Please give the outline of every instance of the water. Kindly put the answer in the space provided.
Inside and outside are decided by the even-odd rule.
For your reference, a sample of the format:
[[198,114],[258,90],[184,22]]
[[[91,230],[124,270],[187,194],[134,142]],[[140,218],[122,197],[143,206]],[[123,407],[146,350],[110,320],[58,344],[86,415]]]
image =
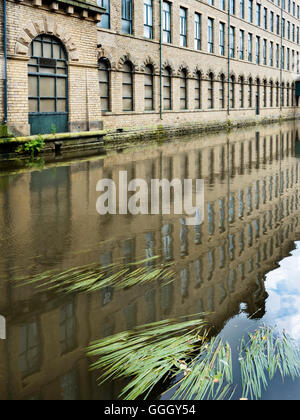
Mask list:
[[[299,159],[296,154],[299,125],[292,123],[203,136],[196,135],[160,144],[140,147],[83,160],[46,164],[44,168],[15,170],[13,165],[0,173],[0,313],[6,320],[6,340],[0,340],[0,399],[116,399],[123,385],[113,381],[100,388],[96,384],[97,373],[89,371],[90,360],[85,356],[85,350],[91,341],[150,322],[206,311],[212,313],[209,318],[216,331],[234,344],[246,331],[255,329],[261,321],[285,329],[300,343],[300,288],[299,283],[300,263],[299,184]],[[99,216],[96,211],[97,183],[101,178],[118,179],[119,171],[128,171],[129,179],[140,178],[149,181],[153,178],[203,178],[205,182],[205,217],[202,226],[185,226],[183,215],[115,215]],[[21,286],[15,281],[20,277],[30,277],[51,269],[61,272],[70,268],[92,263],[107,264],[121,260],[136,261],[154,255],[160,255],[163,261],[175,261],[176,280],[163,288],[159,281],[118,291],[110,287],[91,294],[64,295],[31,286]],[[263,395],[263,399],[300,399],[300,380],[287,380],[284,386],[277,376]]]

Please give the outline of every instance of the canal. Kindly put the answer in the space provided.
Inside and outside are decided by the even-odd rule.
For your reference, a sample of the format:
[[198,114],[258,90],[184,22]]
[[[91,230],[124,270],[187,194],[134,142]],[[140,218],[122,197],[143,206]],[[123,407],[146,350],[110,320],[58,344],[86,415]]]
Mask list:
[[[86,348],[93,341],[152,322],[206,312],[215,333],[229,340],[234,346],[247,331],[252,331],[263,323],[286,331],[300,344],[300,226],[299,213],[300,161],[296,154],[300,125],[290,122],[202,136],[195,135],[92,157],[68,162],[59,161],[36,168],[31,164],[24,170],[15,170],[13,163],[0,173],[0,313],[6,323],[0,342],[0,399],[116,399],[122,390],[122,382],[112,380],[102,386],[96,385],[99,372],[90,370],[91,359],[86,356]],[[95,206],[100,193],[96,191],[97,182],[105,177],[118,183],[120,171],[127,171],[128,179],[204,179],[204,220],[202,224],[188,226],[184,215],[175,214],[137,215],[98,215]],[[38,276],[53,272],[57,274],[94,263],[103,266],[121,262],[129,263],[148,259],[157,255],[161,263],[171,263],[175,274],[173,281],[165,283],[158,280],[117,289],[110,285],[90,293],[80,292],[67,293],[39,286]],[[293,381],[288,378],[283,383],[277,374],[262,395],[263,399],[300,399],[300,378]],[[23,282],[24,279],[36,279],[34,283]],[[241,397],[238,387],[234,399]]]

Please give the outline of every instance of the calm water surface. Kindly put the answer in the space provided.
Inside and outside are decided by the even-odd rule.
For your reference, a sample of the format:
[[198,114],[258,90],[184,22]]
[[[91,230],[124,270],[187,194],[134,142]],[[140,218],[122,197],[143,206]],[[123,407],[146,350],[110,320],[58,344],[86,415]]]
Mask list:
[[[0,172],[0,313],[7,321],[7,339],[0,341],[0,399],[117,399],[122,384],[113,382],[99,388],[96,382],[97,374],[89,371],[90,360],[85,356],[85,349],[91,341],[150,322],[206,311],[211,313],[210,320],[217,331],[234,345],[242,335],[262,322],[285,329],[300,343],[300,241],[299,198],[300,166],[297,154],[300,126],[290,123],[227,133],[193,136],[158,145],[138,148],[80,161],[47,165],[42,170],[30,169],[16,172],[13,168]],[[154,178],[203,178],[205,182],[205,219],[200,226],[186,226],[185,215],[99,216],[96,211],[96,184],[102,178],[113,178],[117,183],[120,170],[128,172],[129,179],[140,178],[149,181]],[[19,277],[30,277],[54,268],[58,272],[85,264],[98,263],[105,265],[122,260],[128,262],[140,260],[158,254],[162,261],[174,261],[176,274],[174,282],[162,287],[159,281],[119,291],[109,288],[90,294],[61,295],[33,286],[19,286],[16,281]],[[283,386],[277,376],[263,395],[264,399],[300,399],[300,379],[294,382],[287,380]]]

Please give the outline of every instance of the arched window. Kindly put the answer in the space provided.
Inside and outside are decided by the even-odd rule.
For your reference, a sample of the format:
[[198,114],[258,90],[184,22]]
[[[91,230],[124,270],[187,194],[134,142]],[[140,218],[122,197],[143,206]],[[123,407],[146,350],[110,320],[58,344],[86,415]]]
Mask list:
[[290,85],[291,84],[287,83],[287,87],[286,92],[287,96],[285,97],[287,98],[286,101],[286,106],[289,107],[290,105]]
[[182,70],[180,73],[180,108],[181,110],[185,110],[188,109],[187,90],[187,72],[186,70]]
[[235,78],[236,77],[232,76],[230,78],[230,105],[231,109],[234,109],[235,107]]
[[152,65],[148,65],[145,67],[144,86],[144,91],[145,109],[146,111],[150,111],[154,110],[154,70]]
[[99,78],[100,90],[101,106],[101,110],[104,112],[110,111],[110,65],[108,60],[106,59],[101,59],[99,62]]
[[252,90],[253,82],[252,78],[249,78],[248,87],[248,107],[251,108],[252,108]]
[[259,112],[260,106],[260,80],[258,77],[256,80],[256,108],[257,112]]
[[214,107],[214,77],[212,73],[209,74],[208,87],[208,109],[213,109]]
[[274,84],[273,86],[273,81],[270,81],[270,107],[273,107],[273,90]]
[[285,86],[284,81],[281,85],[281,106],[284,107],[285,105],[284,96]]
[[201,73],[199,72],[197,72],[195,82],[195,109],[201,109],[201,81],[202,83]]
[[46,35],[41,35],[34,39],[30,47],[30,58],[28,64],[28,90],[29,112],[29,123],[31,127],[31,134],[41,134],[50,133],[52,128],[55,127],[56,132],[68,132],[68,99],[67,95],[68,75],[68,59],[66,51],[64,47],[60,41],[54,37]]
[[266,107],[267,107],[267,82],[265,79],[263,82],[263,106]]
[[131,63],[129,62],[125,62],[123,66],[123,78],[122,83],[123,107],[123,111],[133,111],[134,109],[133,92],[133,67]]
[[224,109],[225,107],[225,76],[223,73],[220,77],[220,84],[219,95],[219,99],[220,109]]
[[291,88],[291,105],[294,106],[294,94],[295,96],[294,90],[295,88],[294,83],[292,83]]
[[168,67],[164,69],[163,74],[163,92],[164,106],[164,110],[171,110],[172,108],[172,73],[171,69]]
[[244,77],[240,77],[240,108],[244,108]]
[[276,82],[276,107],[279,107],[279,82]]

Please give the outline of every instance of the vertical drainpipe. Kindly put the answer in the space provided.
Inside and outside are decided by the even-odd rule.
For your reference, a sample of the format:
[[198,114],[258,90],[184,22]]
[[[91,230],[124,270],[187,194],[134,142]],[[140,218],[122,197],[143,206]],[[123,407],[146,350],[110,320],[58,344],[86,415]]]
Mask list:
[[162,0],[160,0],[159,6],[160,12],[160,54],[160,119],[163,120],[163,100],[162,96],[163,92],[162,79]]
[[7,124],[7,113],[8,115],[7,108],[7,0],[3,0],[3,41],[4,61],[4,121],[3,119],[4,124]]
[[283,94],[282,81],[283,77],[282,71],[283,73],[283,67],[282,69],[283,64],[282,60],[283,56],[282,57],[283,39],[283,29],[282,22],[283,14],[282,1],[281,4],[281,15],[280,28],[281,38],[280,57],[280,111],[282,111],[283,101],[284,99]]
[[230,1],[228,1],[228,46],[227,44],[228,52],[228,75],[227,84],[228,82],[227,91],[227,111],[228,117],[230,114]]

